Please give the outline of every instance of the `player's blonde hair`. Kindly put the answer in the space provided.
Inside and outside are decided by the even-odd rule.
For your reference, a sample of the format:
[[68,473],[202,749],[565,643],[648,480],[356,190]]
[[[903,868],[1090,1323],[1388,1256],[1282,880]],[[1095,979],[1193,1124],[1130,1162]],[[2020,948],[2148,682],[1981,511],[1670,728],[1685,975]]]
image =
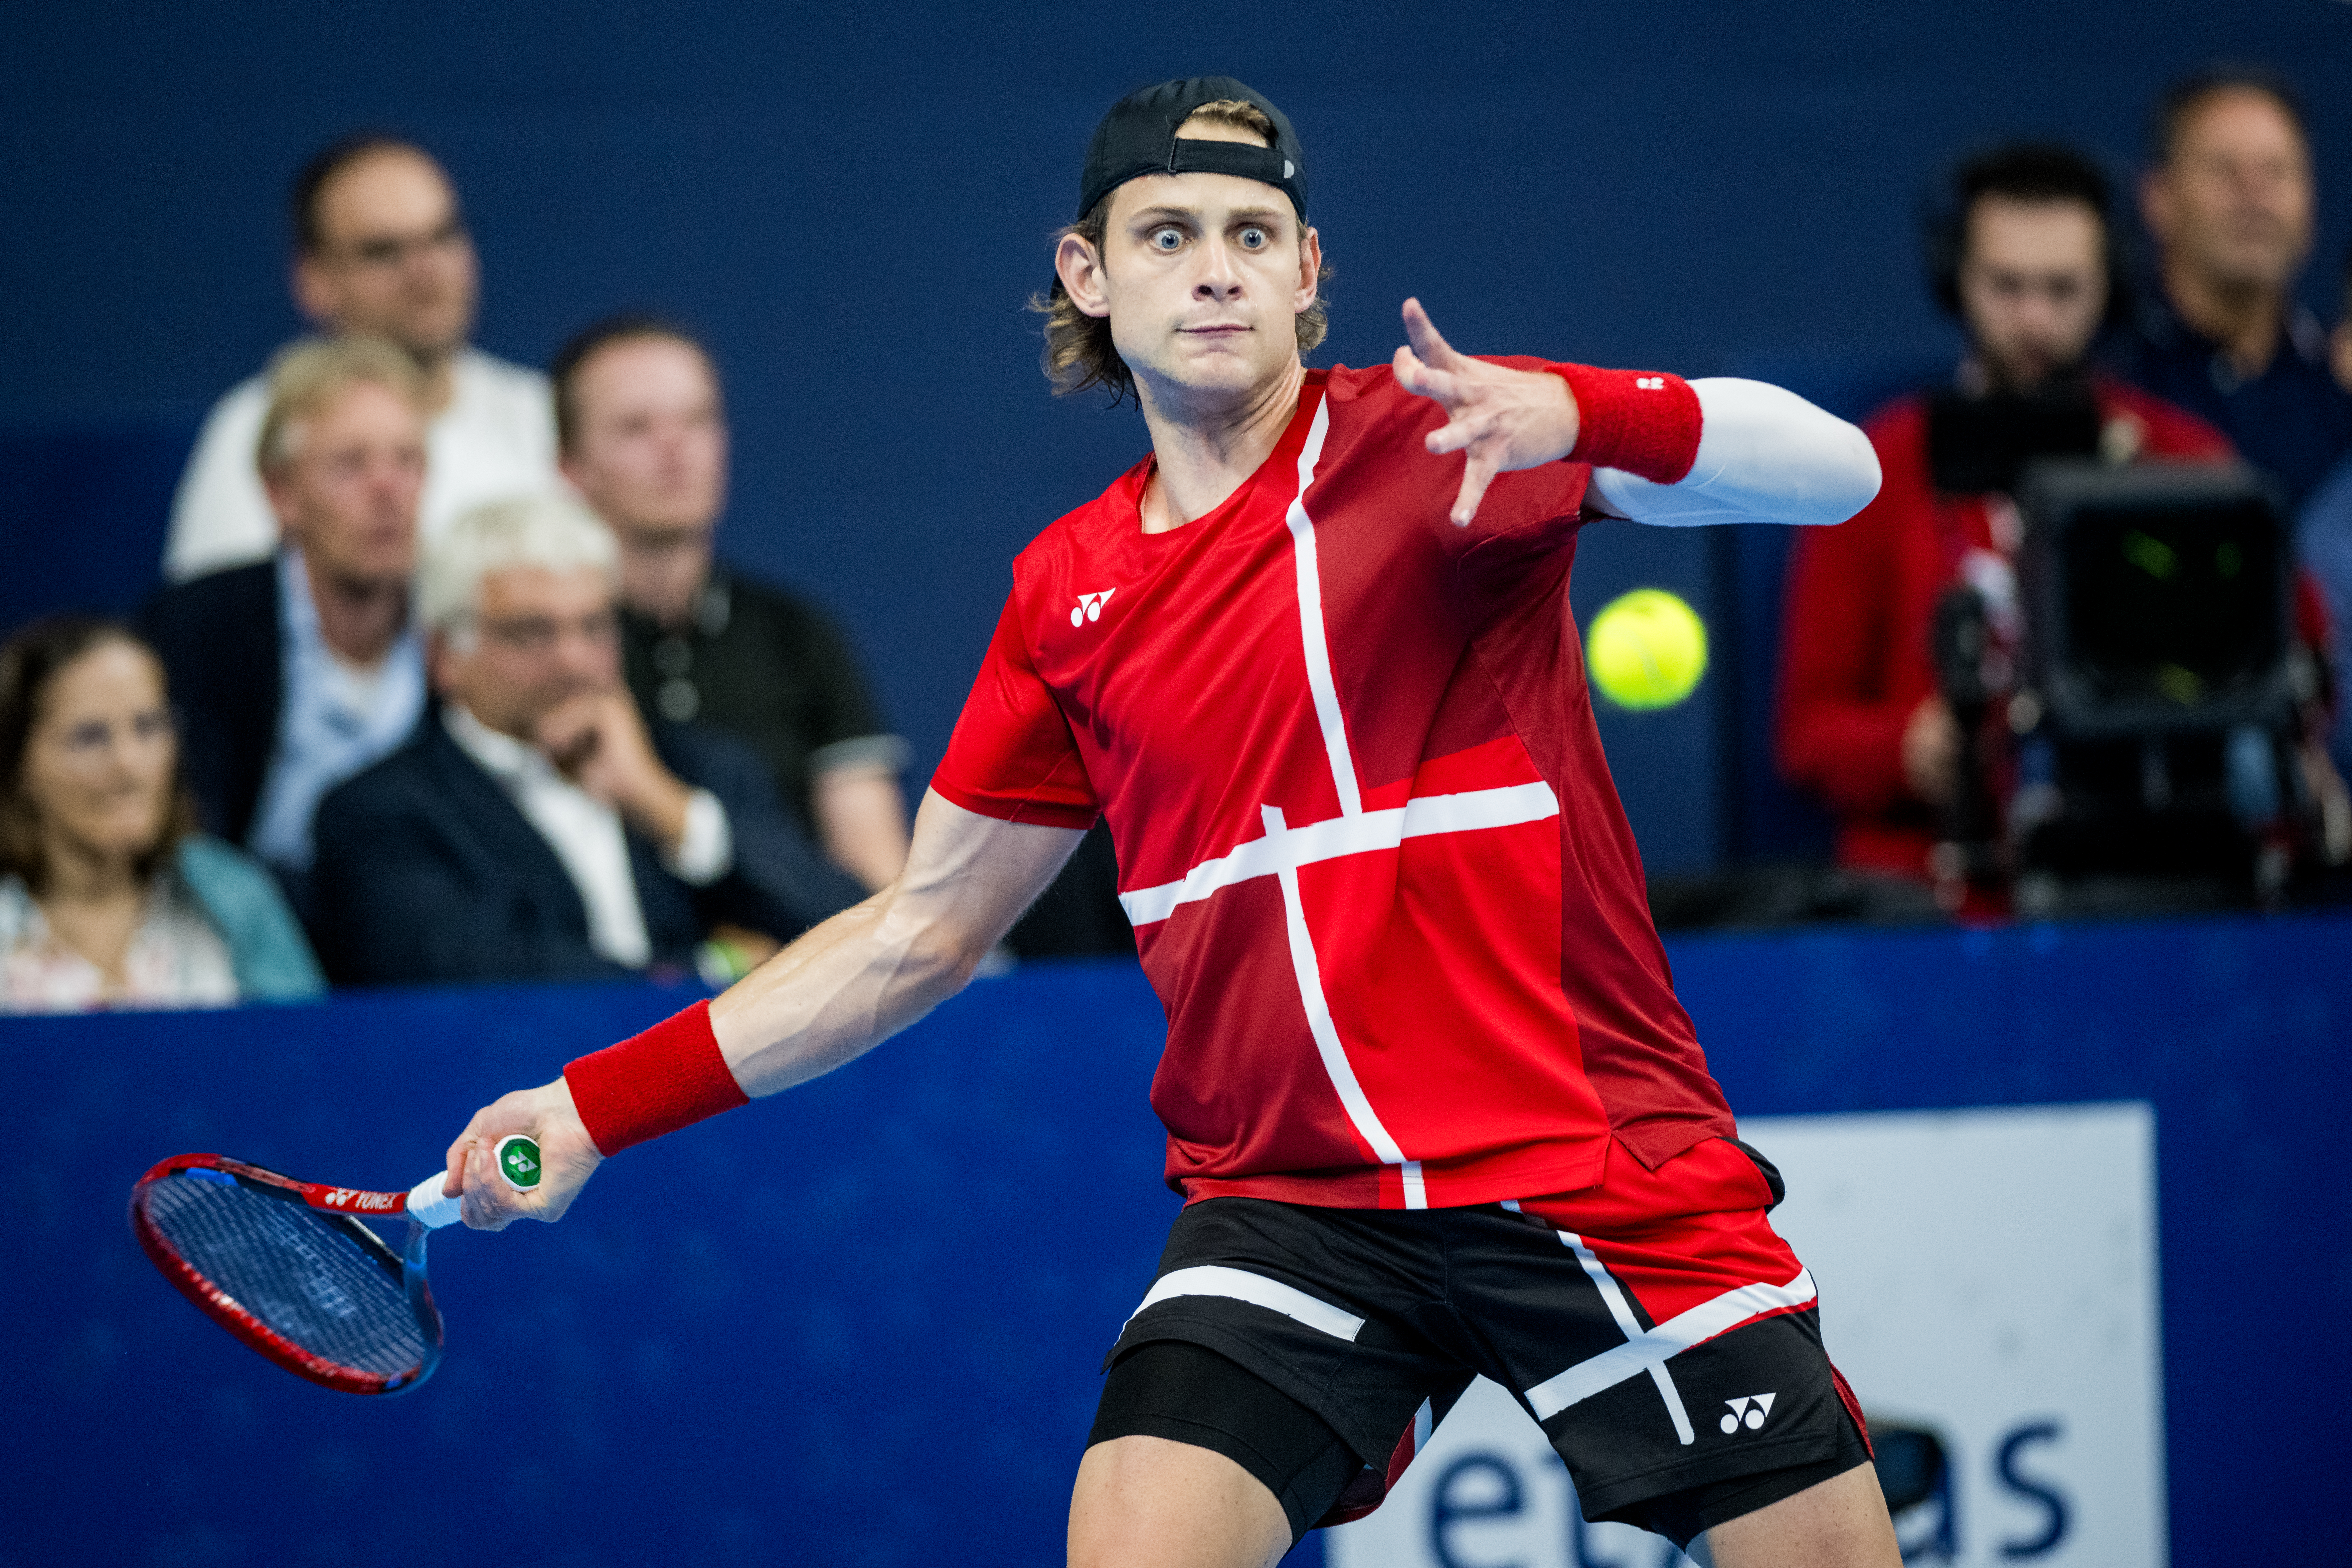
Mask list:
[[265,477],[281,472],[296,455],[303,425],[321,413],[354,384],[379,384],[400,396],[422,416],[428,403],[426,377],[409,353],[379,338],[357,336],[328,340],[308,339],[290,345],[277,354],[268,372],[268,405],[256,446],[256,466]]
[[418,625],[463,647],[470,642],[482,580],[493,573],[524,566],[557,572],[593,568],[618,588],[618,551],[609,529],[581,504],[562,495],[547,494],[515,498],[476,507],[457,516],[424,551],[417,579],[415,602]]
[[[1114,405],[1132,391],[1133,374],[1116,352],[1108,319],[1093,317],[1077,309],[1057,277],[1048,290],[1031,296],[1026,308],[1045,317],[1042,366],[1057,396],[1100,385],[1111,390]],[[1237,129],[1257,136],[1267,148],[1277,144],[1273,120],[1255,105],[1237,100],[1216,100],[1198,107],[1186,119]],[[1328,307],[1319,291],[1332,275],[1328,262],[1319,268],[1318,300],[1294,318],[1298,349],[1302,355],[1319,346],[1328,333]],[[1115,190],[1105,195],[1083,218],[1055,232],[1055,242],[1075,236],[1100,254]]]

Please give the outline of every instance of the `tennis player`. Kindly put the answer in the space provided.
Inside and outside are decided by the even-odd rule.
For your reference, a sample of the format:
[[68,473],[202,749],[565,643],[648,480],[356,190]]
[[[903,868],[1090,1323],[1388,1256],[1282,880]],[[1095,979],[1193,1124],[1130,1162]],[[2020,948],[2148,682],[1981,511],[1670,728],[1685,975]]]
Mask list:
[[[1132,389],[1151,436],[1151,455],[1030,544],[895,884],[811,932],[730,991],[480,1111],[449,1152],[449,1185],[478,1228],[560,1216],[603,1157],[843,1065],[956,993],[1101,815],[1116,835],[1125,905],[1170,1025],[1152,1102],[1169,1130],[1168,1180],[1186,1196],[1156,1280],[1118,1334],[1070,1513],[1070,1562],[1126,1567],[1271,1564],[1307,1530],[1373,1507],[1475,1373],[1513,1391],[1558,1447],[1588,1513],[1706,1545],[1722,1568],[1899,1563],[1854,1403],[1822,1351],[1812,1279],[1765,1217],[1781,1190],[1771,1165],[1744,1147],[1674,990],[1595,728],[1568,589],[1580,524],[1600,515],[1658,523],[1843,521],[1875,493],[1877,465],[1858,430],[1771,386],[1456,353],[1412,300],[1392,366],[1305,369],[1323,326],[1303,155],[1284,115],[1234,79],[1166,82],[1117,104],[1092,138],[1074,226],[1058,241],[1045,354],[1059,384]],[[510,1131],[538,1139],[549,1173],[529,1196],[491,1178],[488,1150]]]

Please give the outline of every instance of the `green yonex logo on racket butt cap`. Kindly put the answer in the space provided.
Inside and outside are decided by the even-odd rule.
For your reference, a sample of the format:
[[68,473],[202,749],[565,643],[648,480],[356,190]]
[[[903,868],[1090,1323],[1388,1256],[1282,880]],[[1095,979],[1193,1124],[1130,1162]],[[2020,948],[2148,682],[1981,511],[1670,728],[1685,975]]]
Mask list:
[[517,1134],[499,1140],[495,1151],[496,1163],[500,1173],[509,1185],[519,1190],[531,1190],[540,1184],[542,1170],[540,1147],[530,1137]]

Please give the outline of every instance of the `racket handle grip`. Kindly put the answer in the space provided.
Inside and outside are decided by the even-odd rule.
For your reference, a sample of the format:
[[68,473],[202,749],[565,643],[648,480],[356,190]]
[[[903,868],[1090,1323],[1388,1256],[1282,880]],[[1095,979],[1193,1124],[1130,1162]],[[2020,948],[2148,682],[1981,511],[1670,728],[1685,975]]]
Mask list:
[[[539,1144],[526,1135],[511,1134],[497,1142],[492,1161],[509,1189],[517,1193],[528,1193],[538,1185],[542,1173]],[[461,1217],[462,1197],[443,1197],[444,1173],[437,1173],[413,1187],[407,1196],[405,1213],[430,1229],[439,1229],[457,1221]]]
[[442,1188],[447,1173],[443,1171],[437,1171],[409,1191],[405,1213],[430,1229],[441,1228],[459,1220],[463,1197],[444,1197]]

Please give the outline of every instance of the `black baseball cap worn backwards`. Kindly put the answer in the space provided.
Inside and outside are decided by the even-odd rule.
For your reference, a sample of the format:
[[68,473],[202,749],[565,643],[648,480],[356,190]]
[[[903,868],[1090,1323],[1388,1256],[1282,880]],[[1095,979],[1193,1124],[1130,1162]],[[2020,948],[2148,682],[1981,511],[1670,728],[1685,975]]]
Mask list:
[[[1276,186],[1287,195],[1303,226],[1306,221],[1307,195],[1303,154],[1288,119],[1270,100],[1238,80],[1225,76],[1174,79],[1131,94],[1109,110],[1093,134],[1083,168],[1077,215],[1080,221],[1118,185],[1147,174],[1203,172],[1231,174]],[[1272,148],[1240,142],[1178,138],[1177,130],[1200,106],[1222,100],[1244,101],[1264,111],[1276,126],[1276,143]]]

